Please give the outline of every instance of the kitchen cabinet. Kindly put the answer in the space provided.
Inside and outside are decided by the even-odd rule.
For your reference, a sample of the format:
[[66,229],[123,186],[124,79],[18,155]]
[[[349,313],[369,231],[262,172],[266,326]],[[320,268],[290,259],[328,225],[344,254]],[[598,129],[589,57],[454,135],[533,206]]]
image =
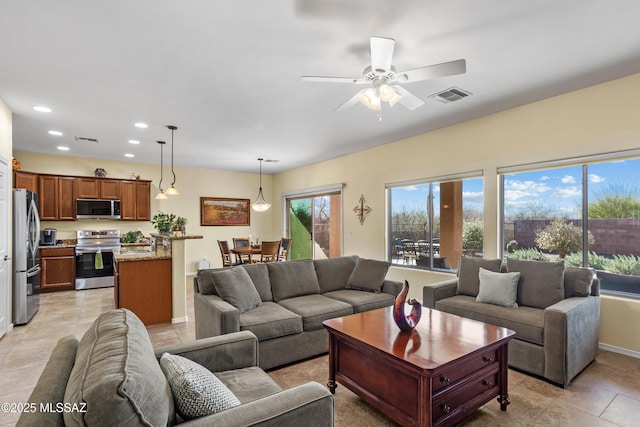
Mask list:
[[75,220],[75,202],[76,198],[75,193],[75,178],[71,177],[61,177],[50,175],[41,175],[38,177],[39,187],[40,220]]
[[35,193],[39,193],[38,188],[38,175],[34,173],[28,172],[18,171],[14,171],[13,176],[14,177],[13,184],[13,188],[23,188],[31,191]]
[[75,265],[75,248],[71,247],[58,248],[54,247],[50,248],[40,248],[41,278],[41,292],[45,293],[48,292],[71,290],[75,289],[75,276],[76,272]]
[[150,181],[121,181],[121,220],[151,220],[150,209]]
[[120,180],[100,178],[78,177],[76,180],[76,186],[77,198],[90,199],[120,199],[121,182]]
[[146,326],[161,323],[170,323],[172,314],[172,274],[171,259],[152,259],[144,259],[121,261],[114,261],[114,296],[116,308],[127,308],[136,314]]

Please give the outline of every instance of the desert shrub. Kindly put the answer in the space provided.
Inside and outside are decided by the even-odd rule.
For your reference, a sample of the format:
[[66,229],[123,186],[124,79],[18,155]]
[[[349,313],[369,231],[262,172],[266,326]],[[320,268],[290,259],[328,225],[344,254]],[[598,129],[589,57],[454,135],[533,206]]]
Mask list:
[[476,220],[472,220],[470,221],[465,221],[463,224],[463,233],[462,238],[463,244],[463,248],[483,249],[483,235],[484,225],[482,221]]
[[620,274],[631,275],[640,275],[640,258],[636,257],[633,255],[614,255],[612,260],[610,262],[608,270],[614,273]]
[[[568,253],[576,251],[582,248],[582,229],[572,224],[559,219],[558,218],[542,229],[537,231],[535,241],[537,246],[542,249],[550,251],[557,251],[561,259],[564,258]],[[592,234],[588,231],[588,242],[590,246],[595,242]]]
[[640,192],[635,187],[629,187],[619,184],[613,184],[601,192],[596,199],[589,203],[589,218],[640,218]]
[[[598,254],[594,252],[590,251],[588,254],[588,267],[593,268],[597,270],[608,270],[612,260]],[[582,267],[582,252],[578,251],[569,254],[565,256],[565,265],[575,267]]]
[[507,255],[509,258],[521,260],[544,261],[550,261],[550,257],[535,248],[530,248],[526,249],[518,249]]

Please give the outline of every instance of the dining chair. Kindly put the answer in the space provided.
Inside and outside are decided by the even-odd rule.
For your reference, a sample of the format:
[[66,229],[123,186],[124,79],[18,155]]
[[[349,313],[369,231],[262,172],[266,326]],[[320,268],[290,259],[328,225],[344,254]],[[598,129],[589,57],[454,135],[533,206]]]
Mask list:
[[227,267],[232,266],[231,253],[229,248],[228,241],[224,240],[217,240],[218,245],[221,253],[223,265],[223,267]]
[[[239,248],[250,247],[250,243],[249,238],[233,238],[234,248]],[[236,262],[239,263],[247,263],[251,264],[253,262],[252,259],[251,254],[235,254]]]
[[260,262],[275,262],[279,260],[281,241],[280,240],[276,241],[263,241],[261,247],[261,253]]
[[292,239],[290,238],[283,237],[281,240],[281,246],[280,250],[279,261],[287,261],[289,258],[289,252],[291,245],[291,243]]

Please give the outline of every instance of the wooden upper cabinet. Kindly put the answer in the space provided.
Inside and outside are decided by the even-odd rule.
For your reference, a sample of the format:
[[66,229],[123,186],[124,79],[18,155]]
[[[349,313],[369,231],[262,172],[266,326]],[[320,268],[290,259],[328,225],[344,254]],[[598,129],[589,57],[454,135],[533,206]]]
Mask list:
[[54,176],[43,175],[38,177],[39,185],[39,202],[40,220],[58,220],[58,203],[59,199],[58,194],[58,186],[59,184],[58,177]]
[[121,220],[150,220],[150,182],[146,181],[121,181]]
[[76,180],[76,188],[77,198],[86,199],[120,199],[120,180],[99,178],[79,177]]
[[23,188],[31,191],[35,193],[39,193],[38,184],[38,174],[33,173],[29,172],[18,171],[14,171],[13,175],[14,177],[13,188]]
[[76,220],[75,210],[76,208],[75,185],[75,178],[71,177],[62,177],[47,175],[42,175],[38,177],[39,185],[39,190],[40,220]]

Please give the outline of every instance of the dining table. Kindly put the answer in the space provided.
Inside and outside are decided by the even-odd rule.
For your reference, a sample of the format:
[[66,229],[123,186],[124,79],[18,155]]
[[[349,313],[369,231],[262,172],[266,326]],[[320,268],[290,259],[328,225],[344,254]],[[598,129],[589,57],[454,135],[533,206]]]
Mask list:
[[240,261],[241,263],[245,263],[242,256],[247,254],[251,260],[253,255],[261,255],[262,249],[260,245],[251,245],[253,246],[236,247],[230,250],[234,254],[239,255]]

